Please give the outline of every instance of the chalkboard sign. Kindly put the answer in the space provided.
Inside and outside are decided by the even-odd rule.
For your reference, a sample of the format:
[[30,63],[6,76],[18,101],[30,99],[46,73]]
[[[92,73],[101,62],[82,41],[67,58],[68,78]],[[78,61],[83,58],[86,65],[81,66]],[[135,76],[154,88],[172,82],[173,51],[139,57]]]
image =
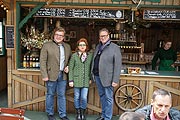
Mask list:
[[14,26],[8,25],[6,26],[5,27],[5,38],[6,48],[14,48]]
[[176,10],[144,10],[143,14],[143,18],[149,20],[180,20],[180,11]]
[[123,19],[124,17],[124,11],[122,10],[113,10],[107,9],[109,10],[101,9],[73,9],[57,8],[41,8],[35,15],[35,17],[61,17],[65,18],[63,17],[70,18],[86,18],[103,19]]

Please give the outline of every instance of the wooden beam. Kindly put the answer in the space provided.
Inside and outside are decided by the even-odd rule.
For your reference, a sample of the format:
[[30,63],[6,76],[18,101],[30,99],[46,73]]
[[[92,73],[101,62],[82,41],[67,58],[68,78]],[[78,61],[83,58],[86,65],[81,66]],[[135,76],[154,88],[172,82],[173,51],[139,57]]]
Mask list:
[[39,102],[45,101],[46,97],[47,96],[43,96],[39,97],[28,100],[21,102],[14,103],[12,107],[15,108],[23,107],[24,106],[38,103]]
[[49,0],[45,3],[48,5],[49,5],[53,2],[55,1],[53,0]]
[[15,75],[12,75],[12,79],[15,81],[17,81],[26,85],[30,86],[39,90],[41,90],[45,92],[46,91],[46,87],[39,84],[35,83],[31,81],[20,77]]
[[44,3],[42,4],[40,4],[35,7],[23,20],[19,23],[19,25],[18,29],[21,29],[23,26],[29,19],[30,18],[41,8],[46,4]]

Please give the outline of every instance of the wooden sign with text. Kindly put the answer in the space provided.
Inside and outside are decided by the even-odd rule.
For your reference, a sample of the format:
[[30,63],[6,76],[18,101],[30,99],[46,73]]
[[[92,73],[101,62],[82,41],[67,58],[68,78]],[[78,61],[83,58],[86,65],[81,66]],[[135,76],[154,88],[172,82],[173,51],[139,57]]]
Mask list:
[[42,8],[33,16],[38,17],[55,17],[72,18],[85,18],[102,19],[123,19],[124,17],[124,10],[118,9],[119,10],[103,9],[78,9],[72,8],[74,9],[57,8]]
[[180,11],[176,10],[144,10],[143,15],[143,19],[150,20],[180,20]]

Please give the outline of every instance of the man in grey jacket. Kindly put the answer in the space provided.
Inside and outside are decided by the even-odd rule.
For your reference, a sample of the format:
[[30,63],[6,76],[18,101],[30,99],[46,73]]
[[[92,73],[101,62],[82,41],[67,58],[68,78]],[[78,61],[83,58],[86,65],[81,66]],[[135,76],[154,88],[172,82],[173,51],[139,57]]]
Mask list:
[[48,120],[55,120],[54,113],[54,99],[55,93],[57,93],[58,109],[59,117],[63,120],[69,120],[66,115],[66,102],[65,93],[67,81],[68,65],[67,67],[71,54],[71,50],[70,45],[67,45],[69,44],[63,42],[63,41],[65,37],[65,32],[64,28],[60,27],[61,28],[55,28],[52,36],[53,41],[46,42],[43,46],[41,50],[40,59],[40,68],[42,76],[42,80],[46,82],[47,91],[46,96],[46,111],[48,116]]
[[95,80],[100,98],[102,109],[102,115],[96,120],[111,120],[113,112],[113,88],[117,86],[120,79],[120,74],[121,70],[122,60],[120,49],[116,44],[111,42],[109,38],[109,33],[108,29],[104,28],[99,31],[99,39],[100,41],[96,48],[94,52],[94,55],[92,63],[92,68],[91,73],[92,71],[93,80]]
[[141,113],[142,113],[146,116],[145,119],[146,120],[180,120],[180,111],[173,108],[171,108],[172,104],[172,99],[171,94],[167,91],[162,89],[158,89],[154,91],[151,101],[151,105],[144,106],[144,107],[137,110],[135,111]]

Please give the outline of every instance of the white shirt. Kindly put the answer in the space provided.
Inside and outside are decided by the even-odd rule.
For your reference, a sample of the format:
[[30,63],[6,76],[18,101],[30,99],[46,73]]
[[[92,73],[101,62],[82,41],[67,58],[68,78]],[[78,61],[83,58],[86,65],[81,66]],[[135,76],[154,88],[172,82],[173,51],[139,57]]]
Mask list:
[[63,71],[64,69],[65,55],[65,53],[64,48],[62,44],[59,44],[60,56],[60,60],[59,58],[60,62],[60,71]]

